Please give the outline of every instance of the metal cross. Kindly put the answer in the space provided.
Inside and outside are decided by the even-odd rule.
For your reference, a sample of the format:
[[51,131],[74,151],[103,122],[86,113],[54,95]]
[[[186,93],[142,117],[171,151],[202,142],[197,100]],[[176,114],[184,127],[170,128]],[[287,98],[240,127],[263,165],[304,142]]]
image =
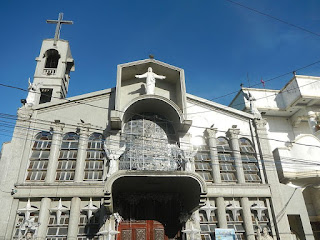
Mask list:
[[210,221],[211,212],[217,209],[217,208],[211,205],[209,200],[207,198],[206,205],[205,205],[199,209],[202,210],[206,212],[207,220]]
[[57,224],[60,224],[61,214],[64,212],[68,212],[69,210],[68,208],[63,206],[62,204],[61,197],[59,200],[58,206],[50,209],[51,212],[56,212],[56,220]]
[[197,239],[196,236],[198,234],[202,231],[201,230],[194,228],[193,224],[191,224],[191,228],[183,230],[181,231],[185,233],[189,236],[190,236],[190,239],[193,240]]
[[233,199],[233,203],[227,206],[226,209],[231,211],[233,216],[233,220],[236,221],[237,217],[237,212],[241,210],[243,208],[238,206],[237,206],[234,201]]
[[97,212],[98,211],[98,207],[94,206],[92,200],[92,198],[90,198],[89,204],[83,208],[82,209],[82,210],[87,212],[88,220],[92,217],[93,213]]
[[63,13],[59,13],[59,17],[58,20],[48,20],[45,22],[50,23],[57,24],[55,32],[54,41],[54,45],[56,45],[57,41],[58,39],[59,41],[60,33],[61,25],[64,24],[73,24],[73,21],[71,21],[63,20]]
[[258,220],[261,221],[262,219],[262,212],[268,209],[266,208],[268,207],[266,207],[260,204],[262,203],[258,202],[251,206],[251,209],[257,211]]
[[21,213],[25,215],[25,220],[30,220],[30,214],[34,212],[39,211],[39,209],[31,206],[30,200],[29,198],[26,206],[27,207],[22,208],[17,210],[17,212],[21,214]]
[[113,226],[112,228],[112,224],[111,220],[109,220],[108,229],[104,230],[101,231],[96,234],[98,235],[102,235],[103,239],[107,238],[105,239],[110,240],[114,238],[112,237],[120,233],[119,231],[114,230]]

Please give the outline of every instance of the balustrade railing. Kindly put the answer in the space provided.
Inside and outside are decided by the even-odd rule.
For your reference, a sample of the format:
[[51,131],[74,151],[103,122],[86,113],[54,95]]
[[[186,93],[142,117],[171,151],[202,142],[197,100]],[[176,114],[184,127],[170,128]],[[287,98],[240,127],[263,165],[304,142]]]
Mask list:
[[45,75],[55,75],[56,74],[56,70],[58,69],[54,68],[44,68],[43,73]]

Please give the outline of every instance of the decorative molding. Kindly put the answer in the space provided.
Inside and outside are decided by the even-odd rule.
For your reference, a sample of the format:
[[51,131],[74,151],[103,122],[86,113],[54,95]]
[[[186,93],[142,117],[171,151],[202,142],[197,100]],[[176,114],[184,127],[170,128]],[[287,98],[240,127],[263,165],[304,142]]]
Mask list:
[[229,128],[227,132],[226,131],[226,136],[230,139],[238,139],[239,133],[240,133],[240,129],[234,128]]

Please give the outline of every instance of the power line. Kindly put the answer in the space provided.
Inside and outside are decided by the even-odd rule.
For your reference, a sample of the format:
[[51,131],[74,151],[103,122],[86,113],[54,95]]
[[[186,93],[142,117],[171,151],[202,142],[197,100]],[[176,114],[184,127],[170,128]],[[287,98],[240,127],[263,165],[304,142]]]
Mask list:
[[230,0],[224,0],[238,6],[239,6],[246,9],[259,14],[267,17],[277,21],[295,28],[305,32],[309,33],[318,37],[320,37],[320,34],[317,33],[307,29],[303,27],[301,27],[297,25],[281,19],[277,17],[271,15],[263,12],[259,10],[253,8],[237,2]]
[[[282,142],[288,144],[294,144],[303,146],[320,148],[320,147],[315,145],[309,144],[298,143],[290,141],[281,140],[273,138],[268,138],[258,137],[261,139],[265,139],[263,140]],[[23,120],[25,121],[29,121],[30,123],[41,124],[47,126],[52,126],[52,122],[47,120],[39,119],[31,119],[29,120]],[[104,128],[97,128],[89,127],[89,129],[103,131],[106,129]],[[70,124],[65,124],[65,125],[77,128],[79,127],[78,125]],[[191,126],[195,128],[207,129],[207,127],[199,126]],[[240,136],[246,136],[250,138],[251,138],[251,135],[249,134],[240,134]],[[39,129],[31,129],[33,130],[44,131],[48,131],[48,129],[41,129],[37,128]],[[216,131],[223,133],[227,133],[227,131],[219,130]],[[14,127],[13,124],[11,126],[5,124],[4,126],[2,123],[2,127],[3,126]],[[31,128],[22,127],[26,129],[26,130],[30,130]],[[38,122],[38,120],[42,121],[45,123]],[[122,133],[123,136],[126,133]],[[1,114],[0,113],[0,117],[1,119]],[[2,117],[2,118],[6,118],[7,117]],[[166,134],[169,135],[171,134]]]
[[[295,71],[296,72],[298,71],[320,63],[320,60],[317,61],[298,68],[292,71],[284,73],[272,78],[263,81],[265,82],[269,82],[290,74]],[[52,95],[52,98],[58,99],[61,101],[65,101],[69,103],[74,103],[81,104],[97,108],[105,110],[109,110],[111,109],[107,107],[103,107],[92,104],[81,102],[81,100],[71,100],[66,98],[62,99],[58,97],[53,97]],[[26,92],[28,92],[28,90],[18,87],[6,84],[4,84],[0,83],[0,86],[11,88],[19,90]],[[209,101],[211,101],[219,99],[230,95],[238,92],[240,91],[234,91],[229,93],[213,98],[209,99]],[[257,83],[250,86],[248,88],[256,86],[261,85],[261,83]],[[117,110],[113,109],[110,110],[112,110],[124,113],[124,111]],[[35,91],[36,94],[41,95],[41,93],[36,92]],[[42,94],[46,95],[47,94],[43,93]],[[186,109],[189,108],[188,106]],[[63,102],[58,102],[61,103]]]
[[[285,160],[290,160],[289,163],[292,163],[292,161],[299,162],[301,162],[305,164],[318,165],[320,165],[317,161],[309,160],[303,159],[291,158],[285,157],[287,158],[282,158],[282,163],[285,163],[284,159]],[[109,140],[108,141],[109,146],[115,145],[113,146],[119,146],[119,141],[115,141]],[[270,156],[265,154],[262,156],[272,159],[270,162],[274,163],[272,154]],[[25,137],[29,135],[27,133],[23,135],[21,133],[20,135],[21,137]],[[132,134],[125,134],[123,135],[129,135],[138,136],[140,135]],[[268,162],[260,158],[259,162],[260,161],[263,162]],[[20,138],[16,136],[18,134],[16,134],[12,137],[16,138]],[[301,166],[297,166],[297,168],[301,169]],[[38,131],[42,129],[37,129],[34,131]],[[199,151],[194,149],[191,151]],[[26,139],[29,140],[36,140],[34,139]],[[228,153],[235,152],[234,150]],[[151,140],[149,139],[145,138],[145,140]],[[87,148],[83,148],[85,151],[86,149]],[[22,138],[20,139],[24,139],[26,138]],[[80,138],[78,139],[81,139],[81,135]],[[122,139],[120,142],[123,141]],[[258,154],[259,156],[259,153],[255,153]],[[218,149],[218,147],[215,148]],[[162,139],[157,139],[160,140]],[[81,149],[82,149],[82,148],[78,148]],[[33,128],[32,130],[34,130]],[[155,139],[154,137],[153,139]]]

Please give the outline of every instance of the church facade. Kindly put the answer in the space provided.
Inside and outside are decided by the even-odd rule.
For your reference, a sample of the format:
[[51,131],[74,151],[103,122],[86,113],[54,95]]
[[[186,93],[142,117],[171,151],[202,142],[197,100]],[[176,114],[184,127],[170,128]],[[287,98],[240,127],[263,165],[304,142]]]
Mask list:
[[[152,58],[118,65],[116,87],[73,97],[67,98],[70,74],[75,68],[68,41],[56,38],[43,41],[37,63],[33,81],[29,86],[28,96],[17,113],[18,117],[12,139],[2,147],[0,175],[1,187],[0,198],[2,205],[0,212],[0,239],[120,239],[124,240],[139,239],[163,240],[168,239],[214,239],[223,231],[240,239],[293,239],[298,236],[302,239],[314,239],[302,193],[299,189],[292,195],[292,189],[280,182],[267,135],[266,121],[259,117],[186,93],[184,70]],[[300,221],[291,222],[289,215],[299,216]]]

